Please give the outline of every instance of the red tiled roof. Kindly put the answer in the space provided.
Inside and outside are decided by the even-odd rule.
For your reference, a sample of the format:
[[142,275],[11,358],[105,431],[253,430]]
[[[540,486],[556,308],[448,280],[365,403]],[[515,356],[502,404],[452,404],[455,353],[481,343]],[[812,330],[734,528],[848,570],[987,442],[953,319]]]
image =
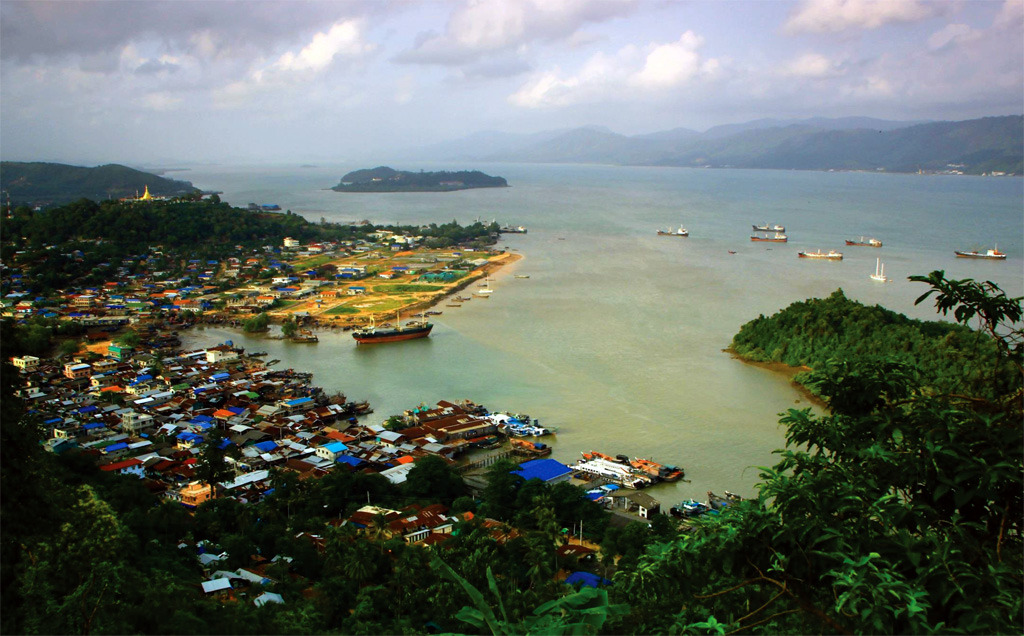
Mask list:
[[129,459],[101,466],[100,469],[104,471],[114,471],[133,466],[142,464],[143,462],[136,458]]

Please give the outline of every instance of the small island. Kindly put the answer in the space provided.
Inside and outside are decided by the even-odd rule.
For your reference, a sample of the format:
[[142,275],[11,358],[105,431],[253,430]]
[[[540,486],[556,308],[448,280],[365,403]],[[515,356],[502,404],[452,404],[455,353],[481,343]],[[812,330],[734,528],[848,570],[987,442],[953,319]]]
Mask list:
[[343,176],[340,183],[331,190],[341,192],[444,192],[477,188],[508,187],[507,181],[501,177],[487,175],[479,171],[461,171],[417,172],[399,171],[382,166],[377,168],[357,170]]

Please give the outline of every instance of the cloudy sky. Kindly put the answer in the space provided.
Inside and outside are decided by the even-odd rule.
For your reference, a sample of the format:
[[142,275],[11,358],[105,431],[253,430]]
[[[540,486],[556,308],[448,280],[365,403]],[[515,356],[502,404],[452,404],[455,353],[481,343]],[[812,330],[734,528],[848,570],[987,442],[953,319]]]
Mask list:
[[1024,113],[1024,0],[796,0],[523,0],[193,1],[61,2],[3,0],[0,11],[0,153],[4,159],[153,164],[178,161],[278,162],[387,157],[387,153],[484,131],[533,132],[599,124],[626,135],[682,127],[697,129],[766,117],[789,118],[860,115],[903,120],[967,118]]

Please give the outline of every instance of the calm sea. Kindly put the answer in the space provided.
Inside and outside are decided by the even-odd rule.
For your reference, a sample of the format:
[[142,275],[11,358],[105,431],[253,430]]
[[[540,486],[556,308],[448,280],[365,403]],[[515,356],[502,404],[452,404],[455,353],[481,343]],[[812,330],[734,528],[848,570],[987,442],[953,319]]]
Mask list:
[[[451,193],[345,194],[328,191],[345,172],[364,166],[199,167],[171,175],[217,191],[231,204],[276,203],[313,221],[369,220],[378,223],[470,222],[477,219],[528,226],[527,235],[504,235],[499,244],[524,254],[524,259],[496,276],[493,296],[443,310],[431,338],[394,345],[357,347],[348,334],[322,334],[319,345],[290,344],[219,329],[195,331],[187,345],[202,346],[230,340],[282,360],[280,366],[313,371],[315,384],[355,399],[370,399],[377,420],[424,403],[467,398],[496,410],[525,412],[558,430],[553,457],[570,464],[585,450],[642,456],[685,467],[690,482],[656,486],[650,493],[667,505],[711,490],[753,494],[759,466],[769,466],[785,440],[778,414],[807,405],[783,376],[738,362],[722,351],[743,323],[809,297],[823,297],[842,287],[847,296],[921,318],[935,317],[932,307],[912,303],[926,288],[905,278],[943,268],[950,277],[992,280],[1013,296],[1024,296],[1024,223],[1022,179],[845,173],[499,164],[469,166],[506,178],[512,187]],[[751,224],[783,223],[791,240],[785,244],[750,243]],[[994,246],[1009,254],[1004,263],[955,259],[953,251]],[[845,253],[841,263],[798,260],[797,251],[832,248]],[[845,247],[844,238],[881,238],[884,248]],[[684,225],[690,238],[658,237],[655,231]],[[871,281],[879,257],[893,283]],[[396,165],[402,169],[466,169],[466,165]]]

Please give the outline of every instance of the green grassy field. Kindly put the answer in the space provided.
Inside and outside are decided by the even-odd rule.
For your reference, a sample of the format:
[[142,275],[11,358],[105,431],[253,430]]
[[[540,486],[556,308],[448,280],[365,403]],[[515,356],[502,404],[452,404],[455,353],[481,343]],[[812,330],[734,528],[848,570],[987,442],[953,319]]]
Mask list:
[[345,305],[340,305],[324,312],[325,314],[332,315],[354,314],[359,313],[358,309]]
[[378,285],[374,287],[374,291],[378,293],[389,294],[403,294],[421,292],[432,292],[442,290],[443,286],[439,285],[423,284],[394,284],[392,285]]

